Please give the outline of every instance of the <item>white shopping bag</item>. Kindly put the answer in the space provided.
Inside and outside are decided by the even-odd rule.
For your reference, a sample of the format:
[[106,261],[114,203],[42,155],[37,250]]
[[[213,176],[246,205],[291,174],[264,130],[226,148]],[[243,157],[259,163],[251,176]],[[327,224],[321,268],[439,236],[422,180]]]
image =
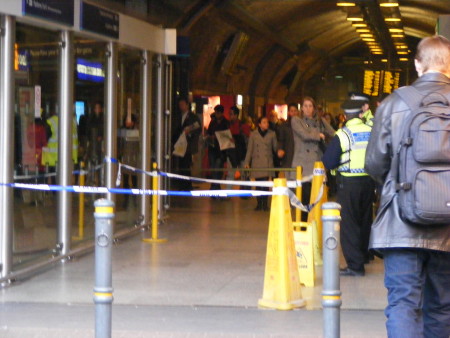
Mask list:
[[186,153],[188,144],[186,136],[184,132],[182,132],[180,136],[174,146],[173,156],[174,155],[180,157],[184,157]]

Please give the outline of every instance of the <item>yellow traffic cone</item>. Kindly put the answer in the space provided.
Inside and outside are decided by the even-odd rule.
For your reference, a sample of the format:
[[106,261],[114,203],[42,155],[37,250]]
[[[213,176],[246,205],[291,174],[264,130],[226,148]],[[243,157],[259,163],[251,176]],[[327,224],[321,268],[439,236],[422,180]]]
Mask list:
[[281,310],[290,310],[297,307],[301,307],[305,305],[305,301],[302,299],[293,234],[293,229],[290,206],[287,191],[286,179],[274,179],[274,192],[280,192],[280,194],[272,196],[271,212],[270,217],[265,271],[263,297],[258,302],[259,306]]

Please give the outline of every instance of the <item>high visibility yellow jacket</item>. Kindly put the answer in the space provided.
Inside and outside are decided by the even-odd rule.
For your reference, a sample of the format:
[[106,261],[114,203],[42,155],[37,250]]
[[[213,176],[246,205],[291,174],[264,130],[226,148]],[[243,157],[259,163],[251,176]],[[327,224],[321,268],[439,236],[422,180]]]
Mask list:
[[348,177],[359,176],[367,176],[367,175],[364,169],[365,156],[366,150],[371,132],[371,127],[363,123],[363,122],[360,118],[355,118],[346,122],[346,126],[338,130],[335,134],[339,137],[342,153],[338,170],[342,176]]

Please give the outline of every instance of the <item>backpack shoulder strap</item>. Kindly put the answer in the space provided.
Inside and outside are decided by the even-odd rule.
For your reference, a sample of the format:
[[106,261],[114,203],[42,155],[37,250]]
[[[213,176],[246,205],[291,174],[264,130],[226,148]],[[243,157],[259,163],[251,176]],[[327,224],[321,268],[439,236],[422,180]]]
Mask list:
[[398,88],[395,92],[408,106],[411,110],[418,108],[423,99],[424,95],[415,88],[416,87],[410,86],[403,86],[405,87]]

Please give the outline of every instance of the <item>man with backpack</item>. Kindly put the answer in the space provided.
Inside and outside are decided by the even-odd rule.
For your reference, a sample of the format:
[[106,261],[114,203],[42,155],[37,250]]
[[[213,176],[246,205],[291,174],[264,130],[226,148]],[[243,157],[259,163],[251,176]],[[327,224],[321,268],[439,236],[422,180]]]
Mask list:
[[415,63],[419,78],[410,86],[401,88],[384,100],[376,112],[373,129],[366,152],[365,170],[383,186],[379,210],[372,227],[370,247],[383,255],[385,270],[385,286],[388,291],[388,305],[385,311],[387,318],[386,325],[389,337],[450,337],[450,105],[450,41],[440,35],[422,39],[418,46]]

